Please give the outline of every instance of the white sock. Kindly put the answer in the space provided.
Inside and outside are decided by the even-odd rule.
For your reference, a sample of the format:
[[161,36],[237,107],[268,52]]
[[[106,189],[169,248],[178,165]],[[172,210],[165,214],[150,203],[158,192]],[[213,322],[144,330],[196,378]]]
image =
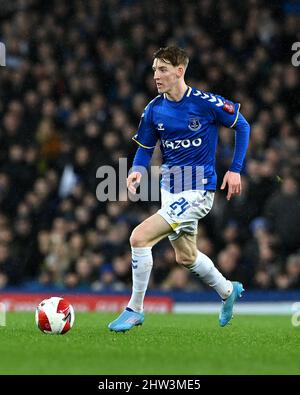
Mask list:
[[226,299],[232,293],[233,287],[232,283],[223,276],[214,265],[210,258],[204,254],[199,251],[195,263],[188,267],[191,272],[195,274],[203,280],[207,284],[213,288],[220,296],[222,299]]
[[132,278],[133,282],[132,291],[132,295],[130,300],[127,306],[128,307],[137,312],[143,312],[143,303],[149,280],[153,264],[153,259],[151,249],[151,247],[132,247]]

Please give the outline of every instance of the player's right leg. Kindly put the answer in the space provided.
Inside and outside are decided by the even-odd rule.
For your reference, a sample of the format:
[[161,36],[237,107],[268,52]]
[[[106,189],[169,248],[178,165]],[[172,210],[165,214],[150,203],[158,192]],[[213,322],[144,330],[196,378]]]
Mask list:
[[126,308],[117,319],[110,323],[108,327],[111,331],[120,332],[124,332],[131,329],[135,326],[141,325],[144,321],[143,303],[149,280],[153,264],[152,254],[151,250],[154,245],[172,232],[171,226],[158,214],[154,214],[139,225],[134,229],[130,238],[130,241],[132,253],[132,277],[133,281],[132,294],[131,298]]
[[219,323],[222,327],[228,324],[233,316],[233,309],[235,301],[242,296],[242,292],[244,291],[242,283],[227,280],[215,266],[208,256],[197,250],[196,239],[196,235],[194,235],[183,233],[178,238],[169,240],[171,243],[175,251],[176,261],[184,266],[197,276],[201,278],[202,281],[214,289],[218,293],[222,300],[222,305],[219,317]]

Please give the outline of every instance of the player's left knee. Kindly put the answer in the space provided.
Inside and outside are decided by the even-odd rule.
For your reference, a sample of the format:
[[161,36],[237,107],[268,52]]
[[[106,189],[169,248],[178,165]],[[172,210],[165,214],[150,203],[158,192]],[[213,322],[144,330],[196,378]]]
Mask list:
[[135,228],[132,233],[130,237],[130,243],[131,247],[145,247],[149,246],[149,243],[144,232],[142,232],[139,228]]

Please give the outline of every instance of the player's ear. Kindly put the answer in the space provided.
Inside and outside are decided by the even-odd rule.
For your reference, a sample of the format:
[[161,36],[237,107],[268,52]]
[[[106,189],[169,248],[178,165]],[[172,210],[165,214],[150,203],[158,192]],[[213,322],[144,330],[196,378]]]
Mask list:
[[184,71],[185,71],[183,66],[181,65],[180,64],[177,68],[177,70],[176,74],[178,78],[182,77],[184,73]]

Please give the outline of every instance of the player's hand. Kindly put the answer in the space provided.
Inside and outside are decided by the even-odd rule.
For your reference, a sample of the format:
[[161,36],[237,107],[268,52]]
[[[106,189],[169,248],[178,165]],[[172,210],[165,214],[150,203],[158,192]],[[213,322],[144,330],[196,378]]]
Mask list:
[[128,176],[127,181],[127,187],[129,191],[133,194],[135,194],[137,188],[140,183],[142,175],[140,172],[133,172]]
[[228,185],[228,189],[227,198],[228,202],[232,196],[236,194],[240,196],[242,189],[241,182],[241,178],[239,173],[231,172],[232,171],[227,171],[223,179],[223,180],[220,190],[224,190],[226,186],[227,183]]

